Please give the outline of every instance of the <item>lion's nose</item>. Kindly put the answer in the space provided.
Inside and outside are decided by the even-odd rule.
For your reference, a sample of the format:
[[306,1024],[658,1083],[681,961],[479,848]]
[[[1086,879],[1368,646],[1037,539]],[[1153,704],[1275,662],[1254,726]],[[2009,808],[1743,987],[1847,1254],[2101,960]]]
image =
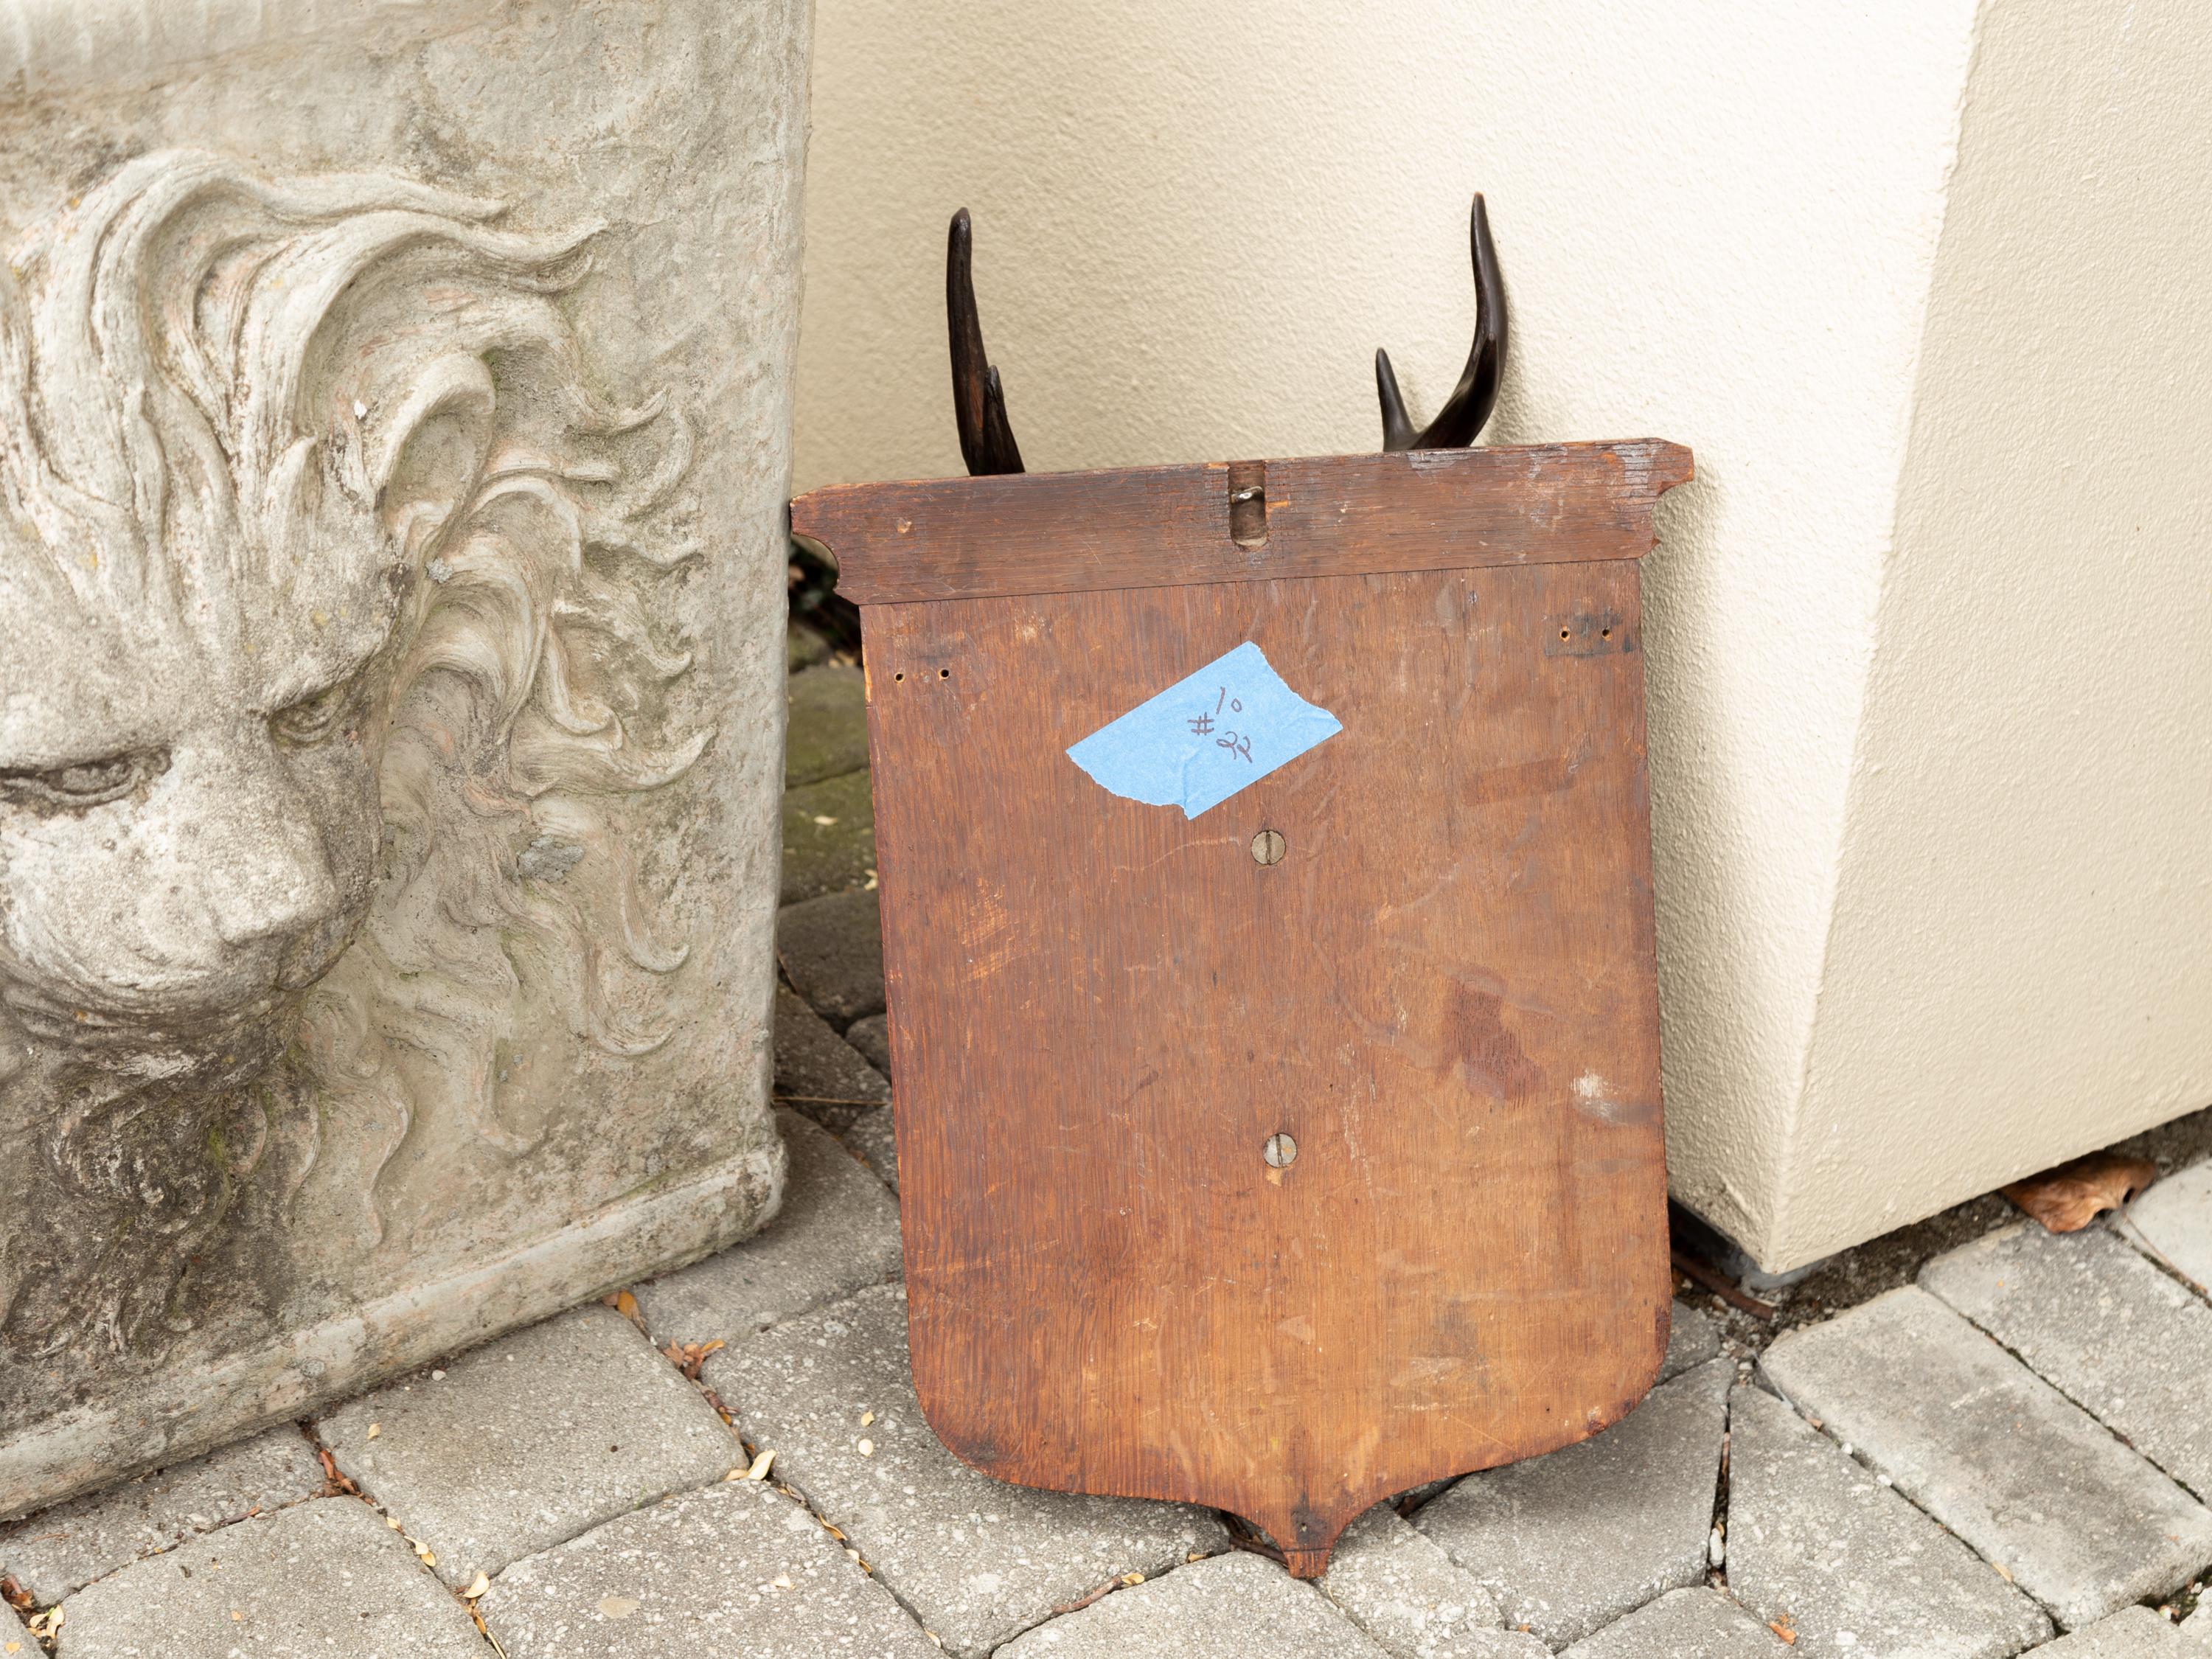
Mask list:
[[256,757],[231,754],[222,769],[232,772],[222,811],[205,823],[199,887],[212,931],[224,945],[235,948],[294,936],[335,915],[342,900],[312,806],[289,784],[281,769]]

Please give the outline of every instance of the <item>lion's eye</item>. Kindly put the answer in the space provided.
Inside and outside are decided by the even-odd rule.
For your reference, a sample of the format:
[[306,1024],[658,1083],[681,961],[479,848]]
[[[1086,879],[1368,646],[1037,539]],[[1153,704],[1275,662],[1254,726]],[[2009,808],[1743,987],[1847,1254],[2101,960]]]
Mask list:
[[271,731],[279,741],[295,746],[311,746],[325,741],[340,729],[355,709],[359,681],[342,682],[302,699],[276,712],[270,719]]
[[155,751],[104,757],[46,769],[0,769],[0,798],[33,805],[79,809],[98,805],[125,796],[166,768],[166,757]]

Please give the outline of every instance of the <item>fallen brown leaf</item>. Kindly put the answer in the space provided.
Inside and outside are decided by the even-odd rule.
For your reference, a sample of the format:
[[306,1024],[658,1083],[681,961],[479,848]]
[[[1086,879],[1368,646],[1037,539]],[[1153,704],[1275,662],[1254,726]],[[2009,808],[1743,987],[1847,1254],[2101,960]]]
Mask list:
[[1770,1623],[1769,1629],[1784,1643],[1794,1646],[1798,1638],[1791,1616],[1784,1613]]
[[642,1317],[634,1294],[627,1289],[605,1296],[601,1300],[629,1320],[641,1330],[644,1330]]
[[325,1497],[358,1495],[358,1488],[351,1480],[338,1470],[332,1454],[327,1447],[317,1447],[316,1451],[325,1474],[325,1490],[321,1495]]
[[701,1369],[706,1358],[726,1346],[721,1340],[716,1340],[704,1344],[672,1342],[661,1350],[662,1354],[689,1380],[696,1383],[700,1381]]
[[2157,1166],[2147,1160],[2099,1152],[2002,1188],[2003,1195],[2053,1234],[2081,1231],[2100,1213],[2120,1207],[2158,1179]]

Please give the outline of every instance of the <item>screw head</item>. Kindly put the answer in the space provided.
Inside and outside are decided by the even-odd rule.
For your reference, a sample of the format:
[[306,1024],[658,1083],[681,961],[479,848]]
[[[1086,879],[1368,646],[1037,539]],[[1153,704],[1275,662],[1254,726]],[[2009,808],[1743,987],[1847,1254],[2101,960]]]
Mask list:
[[1279,1170],[1289,1167],[1295,1160],[1297,1154],[1297,1142],[1290,1134],[1279,1132],[1267,1139],[1263,1149],[1263,1158],[1269,1167]]
[[1275,865],[1282,860],[1285,850],[1285,837],[1279,832],[1270,829],[1259,831],[1250,842],[1250,853],[1255,861],[1264,866]]

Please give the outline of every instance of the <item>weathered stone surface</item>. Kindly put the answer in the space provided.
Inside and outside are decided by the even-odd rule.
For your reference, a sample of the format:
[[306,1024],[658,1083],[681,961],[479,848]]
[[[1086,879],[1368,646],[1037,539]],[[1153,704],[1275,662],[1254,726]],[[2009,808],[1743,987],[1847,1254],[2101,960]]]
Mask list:
[[1344,1531],[1319,1588],[1395,1659],[1542,1659],[1550,1650],[1533,1636],[1503,1631],[1495,1603],[1484,1588],[1387,1504],[1377,1505]]
[[1654,1389],[1627,1418],[1595,1437],[1532,1461],[1468,1477],[1419,1510],[1413,1522],[1489,1590],[1510,1626],[1526,1626],[1556,1648],[1580,1639],[1667,1590],[1703,1582],[1734,1364],[1715,1359]]
[[2117,1225],[2200,1287],[2212,1287],[2212,1159],[2191,1166],[2156,1183],[2130,1205]]
[[1727,1565],[1732,1593],[1768,1620],[1789,1615],[1799,1637],[1796,1650],[1806,1659],[1910,1655],[1917,1659],[2002,1659],[2052,1635],[2051,1623],[2039,1607],[1973,1553],[1867,1471],[1783,1402],[1756,1387],[1741,1386],[1731,1396]]
[[999,1483],[961,1463],[939,1442],[921,1417],[908,1371],[903,1287],[887,1285],[779,1326],[733,1352],[711,1357],[704,1375],[754,1444],[776,1452],[775,1471],[843,1531],[890,1589],[957,1655],[980,1655],[1102,1584],[1130,1571],[1152,1574],[1226,1545],[1225,1533],[1211,1513],[1178,1505],[1046,1492]]
[[1784,1395],[1857,1450],[1911,1499],[2008,1572],[2069,1629],[2092,1623],[2133,1601],[2173,1590],[2212,1557],[2212,1514],[1927,1291],[1905,1285],[1824,1324],[1787,1334],[1765,1352],[1763,1370]]
[[2190,1637],[2150,1608],[2136,1605],[2036,1650],[2039,1659],[2193,1659],[2198,1650]]
[[844,1144],[863,1159],[875,1174],[895,1193],[898,1186],[895,1117],[892,1107],[885,1106],[860,1113],[838,1133]]
[[40,1607],[48,1606],[130,1562],[253,1513],[270,1511],[313,1496],[323,1485],[323,1471],[305,1437],[288,1424],[179,1465],[148,1473],[108,1490],[62,1504],[0,1529],[0,1576],[14,1577]]
[[2212,1308],[2114,1235],[2098,1227],[2062,1236],[2028,1223],[1952,1251],[1925,1266],[1919,1283],[2026,1361],[2032,1369],[2129,1441],[2140,1452],[2201,1497],[2212,1495]]
[[460,1602],[420,1566],[411,1548],[366,1504],[349,1497],[312,1500],[197,1538],[166,1554],[140,1561],[80,1591],[64,1604],[62,1653],[74,1659],[282,1659],[313,1654],[369,1659],[484,1659],[489,1650]]
[[[1793,1652],[1825,1651],[1788,1645],[1768,1626],[1717,1589],[1696,1588],[1674,1590],[1565,1650],[1567,1659],[1781,1659]],[[1869,1651],[1868,1659],[1901,1650],[1875,1649]]]
[[1166,1576],[1109,1595],[1089,1607],[1057,1618],[998,1650],[998,1659],[1133,1659],[1133,1656],[1173,1656],[1176,1659],[1389,1659],[1386,1654],[1311,1587],[1291,1578],[1279,1566],[1250,1554],[1233,1553],[1178,1568]]
[[783,797],[781,823],[783,853],[781,887],[781,903],[790,905],[861,885],[875,865],[872,799],[867,772],[855,772],[787,791]]
[[14,1659],[15,1656],[22,1656],[24,1659],[36,1659],[42,1650],[14,1609],[0,1602],[0,1654]]
[[884,1011],[885,995],[878,895],[874,890],[854,889],[789,906],[778,916],[777,954],[793,988],[805,1000],[829,1020],[839,1024]]
[[844,664],[824,664],[791,677],[787,692],[788,717],[785,759],[786,788],[796,787],[855,772],[868,765],[865,684],[861,670]]
[[509,1659],[935,1659],[939,1651],[888,1592],[867,1575],[804,1508],[763,1484],[738,1480],[667,1498],[507,1568],[478,1607]]
[[776,995],[775,1040],[776,1098],[833,1131],[840,1131],[868,1109],[890,1103],[892,1093],[888,1081],[793,992],[779,986]]
[[1656,1382],[1663,1382],[1718,1356],[1720,1350],[1720,1331],[1711,1317],[1701,1310],[1677,1298],[1672,1304],[1669,1341]]
[[767,1097],[788,541],[784,538],[810,9],[801,0],[609,0],[504,7],[197,1],[181,26],[163,0],[0,0],[1,243],[9,249],[0,443],[0,1513],[9,1516],[212,1447],[748,1232],[774,1208],[781,1164]]
[[777,1322],[899,1274],[902,1265],[897,1204],[878,1179],[823,1127],[792,1112],[777,1115],[791,1158],[784,1203],[775,1219],[757,1237],[690,1267],[632,1287],[647,1329],[655,1344],[722,1342],[734,1347]]
[[877,1072],[888,1078],[891,1070],[886,1015],[876,1014],[857,1020],[848,1026],[844,1035],[845,1041],[859,1052]]
[[317,1425],[342,1471],[435,1554],[438,1577],[458,1587],[669,1492],[716,1481],[744,1459],[743,1450],[712,1407],[627,1319],[604,1305],[590,1304],[462,1356],[440,1372],[421,1372],[339,1407]]

